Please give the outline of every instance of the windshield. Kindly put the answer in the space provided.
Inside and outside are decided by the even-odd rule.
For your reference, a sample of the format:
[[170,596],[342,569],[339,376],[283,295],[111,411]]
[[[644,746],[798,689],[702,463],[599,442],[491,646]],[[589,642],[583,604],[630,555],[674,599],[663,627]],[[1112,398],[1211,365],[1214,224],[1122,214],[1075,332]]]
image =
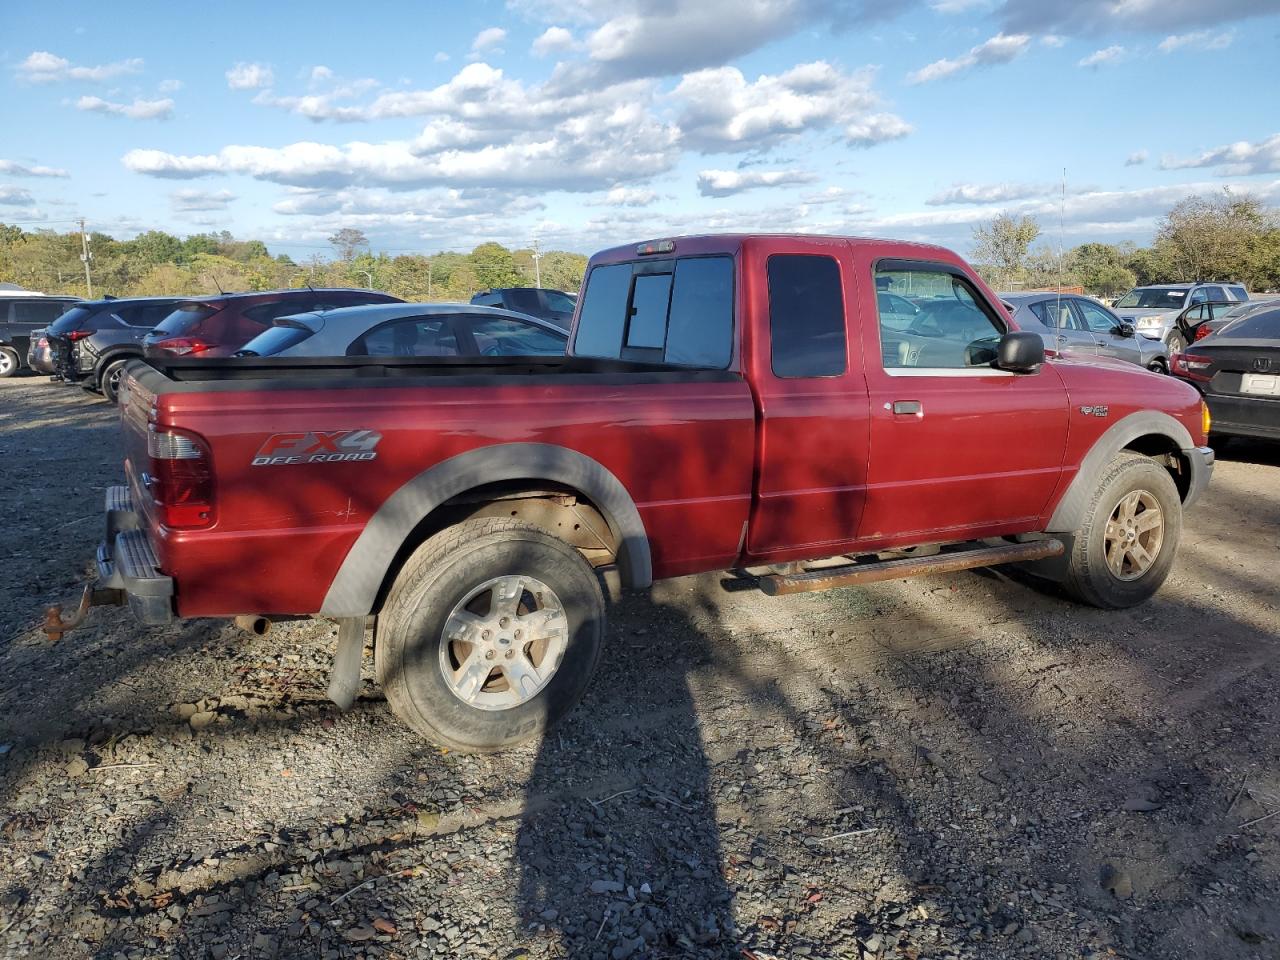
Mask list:
[[75,306],[64,313],[48,327],[48,333],[56,335],[63,334],[79,329],[83,323],[97,311],[100,307]]
[[247,342],[234,356],[255,356],[264,357],[278,354],[310,338],[314,332],[309,328],[301,325],[285,324],[277,324]]
[[192,332],[202,320],[217,312],[217,308],[204,303],[187,303],[179,306],[166,316],[157,326],[153,332],[171,336],[183,335]]
[[1187,290],[1182,288],[1154,287],[1134,289],[1117,302],[1116,307],[1121,308],[1154,309],[1181,309],[1186,299]]

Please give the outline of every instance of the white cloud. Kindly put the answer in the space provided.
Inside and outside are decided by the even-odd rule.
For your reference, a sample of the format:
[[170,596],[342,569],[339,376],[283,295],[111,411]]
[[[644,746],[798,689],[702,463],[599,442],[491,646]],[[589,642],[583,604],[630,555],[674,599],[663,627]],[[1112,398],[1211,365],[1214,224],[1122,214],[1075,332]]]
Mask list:
[[231,89],[254,89],[272,86],[274,79],[274,73],[272,68],[266,64],[243,62],[236,62],[225,74],[228,85]]
[[595,200],[589,201],[590,205],[599,206],[634,207],[643,207],[651,205],[658,200],[658,194],[654,191],[646,188],[617,186],[609,190],[604,197]]
[[36,177],[66,178],[70,175],[67,170],[39,165],[30,165],[8,160],[0,159],[0,174],[13,176]]
[[130,104],[109,101],[96,96],[82,96],[75,103],[76,109],[87,112],[94,112],[125,117],[136,120],[157,119],[170,119],[173,113],[174,101],[168,98],[155,100],[136,99]]
[[809,183],[817,179],[815,175],[801,170],[705,170],[698,172],[697,185],[700,195],[708,197],[725,197],[756,188],[782,186]]
[[1142,149],[1130,154],[1126,159],[1125,166],[1139,166],[1145,164],[1149,156],[1148,150]]
[[179,91],[183,88],[183,81],[175,79],[166,79],[157,86],[160,93],[171,93]]
[[1098,50],[1077,61],[1077,66],[1084,68],[1095,67],[1120,61],[1126,54],[1126,48],[1120,45],[1114,45]]
[[683,104],[679,122],[685,144],[705,152],[758,150],[807,131],[841,127],[849,144],[860,147],[906,135],[912,128],[895,115],[873,112],[880,100],[872,89],[873,71],[865,70],[850,75],[823,61],[797,66],[779,75],[763,75],[750,83],[737,67],[727,66],[685,74],[672,96]]
[[507,37],[507,31],[499,27],[490,27],[482,30],[476,35],[471,46],[471,52],[473,56],[480,56],[486,54],[502,54],[501,45]]
[[310,79],[312,83],[318,83],[331,80],[335,77],[334,71],[326,65],[315,65],[310,72]]
[[577,45],[572,33],[568,29],[558,26],[550,26],[533,41],[531,49],[535,55],[541,57],[573,50]]
[[996,0],[931,0],[929,7],[936,12],[949,15],[964,13],[977,9],[985,11],[992,9],[996,4]]
[[450,61],[450,56],[447,52],[439,51],[435,53],[433,59],[435,63],[444,63]]
[[1008,35],[1001,33],[973,47],[965,54],[956,58],[942,58],[908,75],[907,83],[920,84],[945,78],[979,66],[1007,63],[1026,53],[1032,38],[1026,34]]
[[34,199],[31,193],[25,189],[7,185],[0,185],[0,204],[7,205],[17,205],[30,204],[34,203]]
[[1040,43],[1045,46],[1052,48],[1061,48],[1067,41],[1065,37],[1053,34],[1047,34],[1040,37]]
[[1186,158],[1163,157],[1159,165],[1160,169],[1167,170],[1194,168],[1218,167],[1218,174],[1222,176],[1236,176],[1280,172],[1280,134],[1275,134],[1256,143],[1241,141],[1213,148],[1194,157]]
[[95,66],[74,65],[68,60],[47,51],[34,51],[15,68],[19,80],[31,83],[49,83],[68,80],[76,80],[100,82],[120,76],[139,72],[143,66],[143,59],[136,58]]
[[925,201],[927,205],[936,206],[959,204],[981,204],[1002,203],[1044,195],[1049,191],[1044,185],[1027,183],[966,184],[960,183],[932,196]]
[[1204,51],[1222,50],[1230,46],[1234,39],[1234,31],[1227,31],[1215,34],[1208,30],[1202,30],[1179,35],[1168,35],[1157,47],[1163,53],[1171,53],[1185,47],[1194,46],[1197,52]]
[[180,212],[203,211],[218,211],[225,210],[231,202],[238,198],[228,190],[208,191],[196,189],[181,189],[172,192],[169,197],[173,210]]

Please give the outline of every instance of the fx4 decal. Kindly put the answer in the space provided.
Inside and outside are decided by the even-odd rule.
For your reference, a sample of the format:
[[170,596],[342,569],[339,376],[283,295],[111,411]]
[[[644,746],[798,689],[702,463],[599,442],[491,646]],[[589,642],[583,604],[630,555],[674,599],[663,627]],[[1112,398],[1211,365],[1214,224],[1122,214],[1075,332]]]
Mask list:
[[318,431],[304,433],[280,433],[268,437],[252,460],[252,466],[262,466],[361,461],[371,461],[377,459],[376,448],[382,437],[380,433],[366,429]]

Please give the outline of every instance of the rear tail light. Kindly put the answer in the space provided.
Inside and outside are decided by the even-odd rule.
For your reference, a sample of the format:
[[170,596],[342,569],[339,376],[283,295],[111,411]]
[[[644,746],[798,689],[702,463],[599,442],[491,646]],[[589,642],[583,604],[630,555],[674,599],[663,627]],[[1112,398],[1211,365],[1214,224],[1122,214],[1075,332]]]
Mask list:
[[1213,365],[1213,360],[1209,357],[1185,353],[1175,353],[1170,360],[1170,371],[1173,375],[1183,377],[1190,380],[1207,382],[1213,379],[1210,371]]
[[83,330],[75,330],[67,333],[65,336],[68,341],[73,343],[91,335],[91,331]]
[[151,471],[144,480],[158,509],[160,523],[175,529],[193,529],[211,526],[213,522],[213,484],[211,458],[205,440],[194,434],[163,428],[150,424],[148,436],[148,449]]
[[1207,324],[1201,324],[1196,330],[1193,338],[1193,342],[1203,339],[1209,335],[1212,331]]
[[202,353],[210,349],[214,344],[192,337],[175,337],[154,342],[154,346],[176,356],[184,356]]

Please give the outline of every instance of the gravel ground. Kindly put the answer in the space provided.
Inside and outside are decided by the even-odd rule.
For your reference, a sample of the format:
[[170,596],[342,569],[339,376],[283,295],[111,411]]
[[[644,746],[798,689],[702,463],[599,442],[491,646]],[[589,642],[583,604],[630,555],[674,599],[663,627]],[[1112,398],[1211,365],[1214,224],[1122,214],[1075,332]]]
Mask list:
[[44,605],[73,598],[99,538],[101,490],[121,477],[114,411],[78,390],[28,378],[0,383],[0,460],[6,577],[0,578],[0,951],[5,957],[202,958],[656,957],[1005,958],[1274,958],[1280,955],[1280,816],[1280,692],[1280,447],[1239,445],[1223,456],[1207,501],[1190,514],[1176,570],[1154,602],[1118,614],[1077,607],[1036,586],[988,571],[771,600],[720,575],[668,582],[615,608],[604,663],[588,698],[546,742],[493,757],[459,757],[417,741],[394,721],[369,676],[355,709],[343,715],[323,697],[336,628],[326,621],[282,624],[262,639],[209,619],[146,630],[117,608],[96,610],[88,627],[51,645],[37,629]]

